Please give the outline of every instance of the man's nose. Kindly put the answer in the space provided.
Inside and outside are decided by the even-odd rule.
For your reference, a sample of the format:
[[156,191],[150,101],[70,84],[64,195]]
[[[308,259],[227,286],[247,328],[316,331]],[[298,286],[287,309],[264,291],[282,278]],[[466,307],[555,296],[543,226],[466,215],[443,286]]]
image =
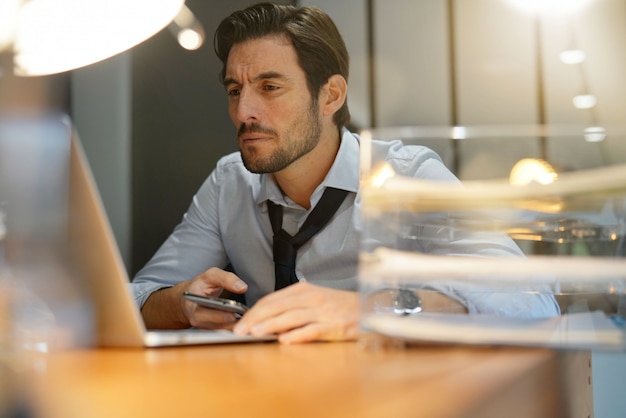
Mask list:
[[239,121],[244,123],[249,121],[258,119],[259,114],[257,97],[253,94],[255,93],[249,89],[243,88],[240,93],[238,98],[236,110],[237,114],[237,118]]

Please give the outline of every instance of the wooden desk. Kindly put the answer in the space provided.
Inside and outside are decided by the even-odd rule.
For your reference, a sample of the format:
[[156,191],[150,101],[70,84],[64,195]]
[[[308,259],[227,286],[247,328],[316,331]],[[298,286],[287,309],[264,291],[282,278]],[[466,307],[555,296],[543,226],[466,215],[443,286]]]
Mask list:
[[401,417],[565,417],[559,381],[559,363],[557,354],[549,350],[457,347],[424,347],[405,349],[372,350],[357,343],[326,343],[286,346],[273,343],[230,345],[139,350],[104,349],[50,353],[39,359],[29,386],[32,391],[32,407],[37,417],[47,418],[148,417]]

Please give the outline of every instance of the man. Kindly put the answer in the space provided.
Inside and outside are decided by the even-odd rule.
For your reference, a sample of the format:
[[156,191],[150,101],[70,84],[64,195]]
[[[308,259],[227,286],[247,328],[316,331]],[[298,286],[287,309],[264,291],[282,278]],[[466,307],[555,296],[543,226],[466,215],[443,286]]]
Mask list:
[[[340,34],[329,16],[317,8],[287,6],[264,3],[234,13],[222,21],[215,34],[215,50],[223,65],[221,76],[228,98],[229,114],[236,129],[240,152],[223,157],[195,196],[183,220],[151,260],[134,278],[132,287],[148,328],[228,328],[239,334],[278,334],[281,343],[353,339],[358,336],[359,304],[356,274],[359,243],[359,139],[345,128],[350,118],[347,105],[348,53]],[[268,212],[272,206],[282,209],[282,229],[293,237],[329,188],[346,192],[329,223],[298,249],[295,265],[295,284],[278,289],[273,258],[274,231]],[[433,152],[423,147],[403,147],[397,142],[376,145],[405,175],[442,181],[458,181]],[[234,314],[202,307],[183,298],[183,292],[216,296],[225,291],[243,295],[251,309],[238,321]],[[462,312],[466,307],[455,299],[438,296],[423,300],[425,310],[441,305]],[[502,251],[511,254],[517,251],[511,246]]]

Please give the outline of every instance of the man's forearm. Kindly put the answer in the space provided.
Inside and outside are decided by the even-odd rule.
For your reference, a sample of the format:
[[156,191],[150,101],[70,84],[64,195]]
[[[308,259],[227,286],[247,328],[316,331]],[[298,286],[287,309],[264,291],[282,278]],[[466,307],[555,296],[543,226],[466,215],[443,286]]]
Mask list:
[[[394,312],[397,308],[409,308],[408,314],[412,308],[422,308],[414,312],[426,312],[456,314],[464,314],[468,313],[468,309],[462,303],[440,291],[428,289],[420,289],[416,290],[406,289],[383,289],[370,295],[365,300],[365,305],[364,309],[367,311],[374,311],[380,308],[394,308]],[[407,301],[400,297],[402,291],[414,293],[420,300],[409,300],[407,306]],[[411,306],[412,302],[415,306]]]
[[173,329],[188,328],[190,325],[182,310],[182,294],[187,285],[185,281],[173,287],[161,289],[151,294],[146,301],[141,309],[141,313],[145,324],[148,329]]

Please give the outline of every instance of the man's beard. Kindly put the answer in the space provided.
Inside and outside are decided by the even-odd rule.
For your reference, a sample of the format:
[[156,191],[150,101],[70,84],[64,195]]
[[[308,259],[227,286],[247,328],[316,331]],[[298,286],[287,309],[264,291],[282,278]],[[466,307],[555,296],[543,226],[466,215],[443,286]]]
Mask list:
[[[322,127],[317,108],[317,104],[313,100],[304,119],[298,119],[296,123],[285,133],[287,140],[281,147],[276,149],[268,156],[255,158],[256,149],[249,148],[250,155],[247,155],[240,149],[245,168],[251,172],[259,174],[264,173],[273,173],[282,170],[298,159],[310,152],[319,143]],[[274,129],[264,128],[257,124],[251,124],[249,125],[242,125],[239,130],[238,135],[249,132],[256,132],[278,136]]]

